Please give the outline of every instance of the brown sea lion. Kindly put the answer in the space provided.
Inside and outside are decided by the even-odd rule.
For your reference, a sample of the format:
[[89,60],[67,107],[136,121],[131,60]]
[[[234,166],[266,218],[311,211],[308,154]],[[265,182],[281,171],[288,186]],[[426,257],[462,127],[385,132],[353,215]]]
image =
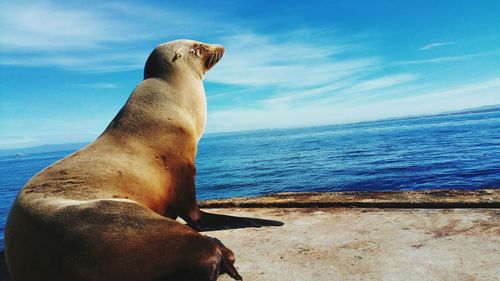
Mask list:
[[[227,273],[236,280],[241,278],[234,266],[234,254],[218,240],[201,235],[196,230],[272,225],[281,225],[281,222],[210,214],[198,210],[195,193],[195,160],[198,142],[205,128],[206,116],[206,99],[202,81],[205,73],[219,61],[224,51],[224,47],[187,40],[179,40],[160,45],[150,55],[145,65],[144,79],[135,89],[126,103],[101,136],[88,146],[55,163],[32,178],[20,192],[9,214],[5,236],[5,250],[8,267],[14,280],[216,280],[219,274]],[[189,226],[174,221],[179,215]]]

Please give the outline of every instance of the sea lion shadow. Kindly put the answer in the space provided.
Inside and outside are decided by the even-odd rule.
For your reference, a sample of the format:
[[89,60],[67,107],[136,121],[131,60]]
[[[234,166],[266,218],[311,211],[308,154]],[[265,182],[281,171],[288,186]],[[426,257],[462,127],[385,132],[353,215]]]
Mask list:
[[224,230],[244,228],[255,227],[259,228],[269,226],[282,226],[285,224],[283,222],[275,220],[264,219],[248,217],[243,217],[224,215],[209,213],[201,211],[201,216],[194,227],[190,224],[193,228],[201,232],[207,231]]

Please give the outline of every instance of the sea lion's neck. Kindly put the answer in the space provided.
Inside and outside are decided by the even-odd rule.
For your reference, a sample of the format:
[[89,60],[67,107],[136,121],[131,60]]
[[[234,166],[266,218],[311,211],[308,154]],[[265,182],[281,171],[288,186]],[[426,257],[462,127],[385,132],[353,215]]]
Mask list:
[[[207,114],[207,103],[205,91],[202,79],[202,76],[195,76],[190,73],[187,75],[177,75],[167,81],[170,91],[168,91],[175,100],[169,100],[169,103],[163,103],[167,112],[172,106],[176,106],[189,116],[192,121],[192,125],[194,129],[195,136],[198,142],[205,130]],[[171,102],[175,101],[175,105]]]
[[194,142],[194,153],[196,153],[196,146],[205,129],[207,108],[206,98],[202,80],[192,75],[170,77],[170,79],[152,78],[143,80],[136,88],[129,98],[127,102],[109,125],[103,134],[103,138],[110,136],[114,139],[138,141],[157,150],[163,145],[172,148],[172,138],[184,142]]

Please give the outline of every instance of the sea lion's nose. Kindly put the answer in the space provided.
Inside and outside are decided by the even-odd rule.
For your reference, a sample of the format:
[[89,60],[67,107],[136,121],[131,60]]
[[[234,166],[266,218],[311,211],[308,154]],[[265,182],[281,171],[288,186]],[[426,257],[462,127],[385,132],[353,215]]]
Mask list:
[[206,59],[205,61],[205,65],[206,69],[207,70],[211,69],[216,63],[220,61],[220,60],[223,56],[225,51],[225,49],[222,45],[218,45],[214,44],[213,45],[209,45],[210,49],[209,54]]
[[225,49],[223,45],[217,44],[210,44],[209,46],[211,50],[211,51],[216,52],[220,52],[224,53]]

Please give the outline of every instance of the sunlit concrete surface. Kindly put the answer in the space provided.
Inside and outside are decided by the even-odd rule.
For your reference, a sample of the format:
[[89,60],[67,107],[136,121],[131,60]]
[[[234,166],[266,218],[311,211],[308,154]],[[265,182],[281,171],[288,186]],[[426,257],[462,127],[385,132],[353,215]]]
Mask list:
[[[388,280],[500,280],[500,189],[493,188],[480,190],[448,190],[381,192],[292,193],[286,193],[254,198],[234,198],[199,202],[206,211],[223,214],[281,220],[285,225],[278,227],[248,228],[203,232],[203,234],[218,238],[236,254],[236,266],[245,281],[277,281]],[[9,280],[2,254],[0,258],[0,281]],[[230,280],[229,276],[223,275],[218,280]]]
[[[206,232],[204,234],[218,238],[235,252],[237,269],[246,281],[262,281],[293,280],[297,281],[366,280],[500,280],[500,209],[388,209],[366,208],[249,208],[245,209],[229,208],[227,209],[207,209],[212,212],[243,216],[259,217],[280,220],[286,224],[281,227],[249,228]],[[231,280],[228,275],[224,275],[218,280]]]

